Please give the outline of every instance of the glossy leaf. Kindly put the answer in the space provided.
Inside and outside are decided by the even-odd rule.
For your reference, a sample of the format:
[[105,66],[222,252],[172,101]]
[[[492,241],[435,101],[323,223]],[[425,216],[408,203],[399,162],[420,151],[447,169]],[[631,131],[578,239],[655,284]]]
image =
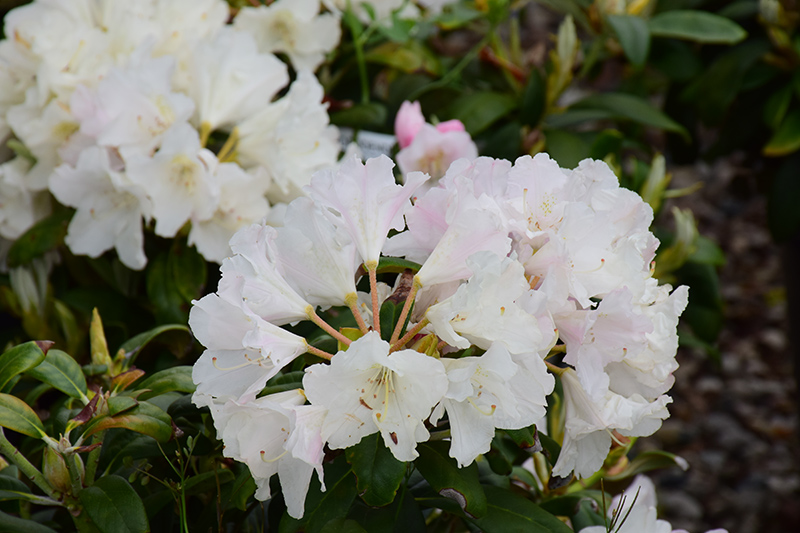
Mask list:
[[108,408],[108,416],[116,416],[137,406],[140,403],[135,399],[129,396],[112,396],[107,400]]
[[[31,341],[26,343],[18,345],[4,352],[0,357],[0,390],[5,389],[7,385],[14,377],[35,367],[45,360],[47,348],[48,350],[51,344],[44,344],[40,341]],[[44,345],[45,350],[41,349]]]
[[[578,512],[581,502],[588,500],[592,500],[602,505],[603,497],[603,493],[598,490],[582,490],[553,498],[545,501],[540,504],[541,508],[557,516],[571,516]],[[605,498],[607,506],[611,506],[612,496],[606,493]]]
[[168,332],[177,331],[185,332],[191,334],[187,326],[180,324],[167,324],[169,325],[160,326],[137,335],[127,341],[119,348],[125,353],[128,360],[128,365],[132,364],[135,359],[144,347],[160,335]]
[[10,515],[4,512],[0,511],[0,531],[18,533],[56,533],[56,531],[44,525],[29,519],[24,519]]
[[46,355],[45,359],[37,366],[29,370],[26,374],[57,389],[71,397],[86,399],[87,387],[86,380],[80,365],[68,354],[60,350],[50,349]]
[[29,263],[35,258],[40,256],[62,244],[67,231],[68,224],[74,212],[71,208],[56,212],[38,222],[16,239],[8,251],[7,262],[9,268]]
[[169,392],[174,392],[193,393],[196,387],[192,379],[192,366],[177,366],[160,371],[152,375],[136,385],[137,390],[151,389],[138,396],[139,399],[144,400]]
[[539,439],[536,425],[532,425],[528,427],[515,430],[504,430],[520,448],[527,450],[532,453],[537,452],[542,450],[542,445]]
[[84,436],[87,437],[100,431],[112,428],[124,428],[150,436],[160,442],[165,442],[171,439],[173,434],[171,418],[162,410],[154,405],[143,401],[133,408],[128,410],[117,416],[106,415],[95,418],[86,425]]
[[775,157],[788,155],[800,149],[800,109],[795,109],[786,116],[776,131],[763,150],[764,155]]
[[681,134],[688,138],[688,134],[685,128],[654,107],[646,100],[630,94],[609,92],[596,94],[590,96],[573,105],[571,109],[597,109],[607,111],[617,118],[630,120],[645,125]]
[[660,13],[652,17],[649,22],[650,33],[655,37],[668,37],[688,40],[703,43],[734,44],[746,38],[747,32],[740,26],[729,19],[705,11],[685,10],[673,10]]
[[488,504],[486,513],[482,518],[470,520],[485,533],[506,533],[512,531],[546,533],[571,533],[572,529],[567,526],[553,515],[527,499],[513,492],[494,486],[484,486]]
[[175,283],[172,273],[169,255],[164,252],[149,260],[146,272],[146,289],[149,302],[153,305],[156,317],[159,322],[165,322],[182,323],[187,321],[187,314],[183,308],[186,301]]
[[17,397],[8,394],[0,393],[0,426],[4,427],[34,438],[40,438],[46,434],[41,421],[31,407]]
[[687,470],[689,466],[687,461],[681,457],[665,451],[659,450],[649,450],[640,453],[632,460],[630,461],[622,471],[612,475],[607,475],[603,478],[609,481],[617,481],[627,479],[642,473],[657,469],[663,469],[677,466],[683,470]]
[[402,258],[383,256],[379,259],[379,264],[377,270],[378,273],[402,273],[405,269],[410,269],[416,272],[421,268],[420,264]]
[[379,433],[374,434],[363,438],[358,444],[346,449],[345,456],[352,467],[357,480],[357,492],[368,506],[379,507],[387,505],[393,501],[406,472],[406,463],[397,460],[385,445]]
[[136,492],[124,478],[114,475],[109,475],[99,479],[91,486],[81,490],[78,496],[85,511],[101,533],[146,533],[150,530],[143,503]]
[[519,118],[522,123],[531,127],[536,127],[539,123],[545,110],[546,104],[546,83],[544,77],[541,73],[538,68],[532,68],[522,95]]
[[515,99],[507,94],[486,91],[466,94],[458,98],[446,108],[443,114],[446,118],[459,120],[464,124],[466,131],[475,136],[501,118],[505,116],[517,106]]
[[458,468],[456,461],[449,456],[450,443],[437,441],[418,444],[417,450],[420,456],[414,462],[416,468],[428,482],[436,493],[456,502],[459,506],[468,516],[481,517],[487,513],[487,502],[484,490],[478,479],[478,469],[475,463],[465,468]]
[[330,119],[332,124],[344,127],[349,127],[355,129],[367,129],[380,130],[384,128],[387,120],[387,112],[386,107],[378,103],[358,104],[343,110],[330,113]]
[[0,475],[0,500],[4,501],[9,500],[24,499],[31,495],[30,489],[23,482],[16,478],[6,475]]
[[200,297],[206,282],[207,272],[206,261],[194,246],[188,246],[183,240],[175,238],[168,259],[168,268],[170,276],[178,292],[186,302]]
[[320,533],[325,526],[332,520],[346,517],[356,496],[356,489],[355,480],[350,467],[342,457],[325,466],[325,478],[326,492],[321,492],[319,483],[314,475],[306,500],[305,515],[301,520],[294,519],[285,514],[280,522],[278,533],[290,533],[302,530],[309,533]]
[[616,34],[625,54],[634,66],[642,66],[645,62],[649,53],[650,43],[650,32],[646,21],[642,18],[638,16],[628,15],[608,15],[606,19]]

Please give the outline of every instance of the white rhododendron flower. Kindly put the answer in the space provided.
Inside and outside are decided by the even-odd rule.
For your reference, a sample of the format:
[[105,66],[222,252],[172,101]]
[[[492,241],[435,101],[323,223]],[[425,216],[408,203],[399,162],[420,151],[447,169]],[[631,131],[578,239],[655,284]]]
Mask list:
[[321,364],[308,367],[303,382],[307,396],[312,405],[324,406],[329,410],[323,425],[323,434],[332,448],[345,448],[358,443],[363,437],[379,431],[386,445],[398,460],[411,461],[417,456],[416,443],[427,440],[429,433],[423,423],[448,388],[445,369],[441,362],[413,350],[402,350],[389,354],[390,345],[371,332],[352,344],[347,351],[336,354],[329,365]]

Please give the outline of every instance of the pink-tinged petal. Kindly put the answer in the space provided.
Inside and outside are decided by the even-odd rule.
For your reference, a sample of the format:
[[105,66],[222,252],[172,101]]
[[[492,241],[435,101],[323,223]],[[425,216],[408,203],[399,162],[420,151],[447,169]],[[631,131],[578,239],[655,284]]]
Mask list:
[[363,261],[377,263],[386,240],[388,232],[392,229],[399,231],[405,227],[403,216],[411,207],[410,199],[418,187],[428,179],[426,175],[417,173],[408,176],[404,185],[396,184],[393,172],[394,163],[386,156],[368,159],[364,165],[356,155],[342,163],[337,171],[327,170],[315,174],[307,191],[311,198],[319,205],[327,208],[335,224],[344,228],[351,236],[357,247]]
[[402,103],[396,116],[394,128],[398,143],[401,149],[409,145],[417,134],[425,122],[424,116],[421,111],[421,107],[419,102],[410,102],[406,101]]
[[461,120],[453,119],[448,121],[438,123],[435,127],[439,132],[444,133],[456,131],[465,131],[465,127]]

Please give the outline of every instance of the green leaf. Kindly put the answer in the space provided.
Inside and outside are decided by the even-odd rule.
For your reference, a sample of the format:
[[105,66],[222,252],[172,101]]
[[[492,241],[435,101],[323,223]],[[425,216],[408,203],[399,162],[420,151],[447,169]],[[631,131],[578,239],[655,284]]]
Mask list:
[[468,516],[481,517],[487,513],[487,501],[484,490],[479,481],[477,464],[473,463],[467,467],[459,469],[455,461],[449,457],[449,442],[428,442],[418,444],[417,450],[420,456],[414,462],[417,469],[438,494],[456,502],[459,506]]
[[522,123],[535,128],[541,120],[546,106],[546,82],[539,69],[534,67],[532,68],[522,95],[519,118]]
[[646,100],[630,94],[609,92],[605,93],[593,94],[573,105],[571,109],[598,109],[610,112],[615,118],[632,120],[637,123],[681,134],[688,139],[688,133],[685,128],[654,107]]
[[342,457],[332,463],[325,465],[325,471],[324,475],[327,492],[321,492],[319,483],[315,476],[312,480],[306,500],[304,517],[300,520],[294,519],[285,514],[279,524],[278,533],[289,533],[302,530],[308,533],[319,533],[332,520],[346,517],[356,496],[356,489],[355,480],[350,467]]
[[691,254],[687,260],[692,262],[704,264],[709,264],[717,266],[724,266],[726,262],[726,258],[724,253],[716,243],[710,239],[699,234],[695,242],[696,247],[695,251]]
[[481,519],[469,519],[485,533],[533,532],[542,533],[571,533],[572,529],[567,526],[557,518],[529,500],[510,491],[494,486],[484,486],[485,492],[488,503],[488,512]]
[[363,438],[358,444],[345,450],[346,459],[351,465],[357,480],[357,487],[358,493],[367,505],[374,507],[381,507],[389,504],[393,501],[403,479],[406,469],[406,463],[397,460],[389,449],[385,445],[379,432]]
[[501,118],[505,116],[512,110],[517,107],[517,103],[511,95],[487,91],[465,94],[458,98],[442,112],[446,118],[459,120],[464,124],[466,131],[475,136]]
[[29,342],[15,346],[0,355],[0,390],[4,390],[6,386],[14,377],[35,367],[45,360],[46,353],[41,347],[49,348],[53,343],[42,344],[49,341],[29,341]]
[[4,512],[0,511],[0,531],[11,533],[56,533],[56,531],[42,524],[36,522],[30,519],[24,519],[10,515]]
[[589,158],[603,160],[607,155],[619,152],[625,139],[622,133],[613,129],[606,129],[599,133],[592,141]]
[[351,519],[337,518],[329,522],[322,528],[321,533],[368,533],[357,521]]
[[776,172],[768,196],[768,207],[767,212],[769,229],[774,239],[779,242],[784,242],[793,237],[800,228],[800,210],[797,205],[800,201],[800,153],[796,153],[786,159]]
[[272,394],[291,390],[303,388],[302,381],[305,371],[295,371],[284,374],[279,374],[269,380],[259,396],[262,397]]
[[128,396],[113,396],[108,399],[108,416],[116,416],[137,406],[140,403],[132,397]]
[[544,131],[546,142],[545,149],[563,168],[572,168],[578,165],[579,162],[589,156],[590,146],[581,136],[568,131],[557,129],[548,129]]
[[166,322],[181,323],[186,322],[186,314],[182,307],[186,301],[175,284],[171,272],[171,267],[168,253],[162,252],[149,261],[146,271],[146,291],[150,302],[154,307],[156,318],[158,322]]
[[660,450],[650,450],[639,453],[621,472],[612,475],[607,475],[603,478],[609,481],[618,481],[633,477],[638,474],[657,469],[663,469],[677,466],[683,470],[687,470],[689,465],[686,460],[674,454]]
[[173,331],[180,331],[191,335],[188,327],[181,324],[169,324],[157,327],[137,335],[122,344],[119,349],[123,351],[128,361],[128,367],[133,362],[144,347],[157,337],[162,334]]
[[87,387],[86,380],[80,365],[68,354],[60,350],[52,349],[47,352],[45,359],[37,366],[28,371],[27,375],[52,386],[71,397],[86,399]]
[[377,273],[401,273],[406,269],[410,269],[416,272],[421,268],[420,264],[402,258],[381,256],[377,270]]
[[342,127],[349,127],[355,129],[362,129],[381,130],[385,127],[388,113],[385,106],[378,103],[372,102],[364,104],[357,104],[347,109],[330,113],[330,119],[332,124]]
[[74,212],[71,208],[56,212],[38,222],[29,229],[14,242],[8,251],[7,261],[9,268],[29,263],[34,259],[55,248],[62,244],[67,231],[68,224]]
[[777,130],[783,121],[789,108],[792,98],[793,91],[791,86],[787,86],[774,92],[767,100],[764,106],[763,115],[765,124],[773,130]]
[[0,426],[4,427],[34,438],[40,438],[46,434],[41,421],[31,407],[16,397],[8,394],[0,393]]
[[233,483],[226,485],[222,488],[222,492],[220,500],[223,502],[223,509],[235,508],[245,512],[248,501],[257,488],[248,467],[241,465],[239,472]]
[[643,66],[648,56],[650,45],[650,32],[646,21],[642,18],[638,16],[628,15],[608,15],[606,20],[613,29],[616,34],[625,54],[634,66]]
[[190,301],[201,296],[206,283],[207,271],[206,261],[194,246],[188,246],[182,239],[174,239],[168,260],[168,269],[177,291],[185,301]]
[[528,450],[532,449],[536,451],[541,450],[541,444],[539,440],[536,426],[535,424],[528,427],[515,430],[504,430],[511,438],[518,447]]
[[775,157],[788,155],[800,149],[800,109],[795,109],[784,118],[777,130],[762,151],[766,156]]
[[230,469],[222,469],[215,471],[207,471],[191,477],[186,480],[183,487],[186,495],[200,494],[212,491],[216,492],[216,487],[229,483],[235,479],[235,475]]
[[193,393],[196,387],[192,379],[192,366],[176,366],[158,372],[147,378],[136,386],[137,390],[150,389],[150,391],[142,394],[137,398],[144,400],[169,392],[175,391],[186,393]]
[[691,10],[675,10],[659,13],[652,17],[649,22],[651,36],[683,39],[703,43],[734,44],[747,38],[747,32],[740,26],[729,19],[708,12]]
[[400,317],[404,303],[395,304],[395,302],[387,298],[382,304],[379,311],[381,331],[381,337],[388,342]]
[[682,322],[688,323],[697,337],[709,343],[714,343],[724,324],[723,303],[721,295],[718,276],[715,267],[711,265],[688,262],[675,272],[679,284],[685,284],[691,286],[691,297],[688,305],[681,318]]
[[0,500],[8,500],[25,499],[32,495],[29,488],[21,481],[17,478],[5,475],[0,475]]
[[139,496],[126,480],[116,475],[109,475],[99,479],[91,486],[80,491],[78,495],[84,509],[96,527],[103,533],[146,533],[150,530],[144,506]]
[[152,437],[160,442],[165,442],[170,440],[173,434],[171,418],[164,411],[152,404],[142,401],[136,406],[117,416],[106,415],[94,418],[85,426],[84,436],[87,437],[100,431],[112,428],[125,428]]
[[447,10],[440,13],[436,18],[436,22],[443,30],[450,31],[457,29],[467,24],[472,21],[482,17],[483,13],[476,9],[464,5],[460,3],[456,3]]
[[438,76],[441,72],[441,66],[437,57],[430,50],[417,40],[412,40],[405,43],[391,42],[386,42],[368,51],[365,55],[365,61],[385,65],[407,73],[422,71]]
[[[540,503],[540,507],[550,513],[557,516],[571,516],[577,513],[582,502],[588,500],[593,500],[602,506],[603,494],[600,490],[582,490],[553,498]],[[612,495],[606,494],[605,499],[607,507],[611,505]]]

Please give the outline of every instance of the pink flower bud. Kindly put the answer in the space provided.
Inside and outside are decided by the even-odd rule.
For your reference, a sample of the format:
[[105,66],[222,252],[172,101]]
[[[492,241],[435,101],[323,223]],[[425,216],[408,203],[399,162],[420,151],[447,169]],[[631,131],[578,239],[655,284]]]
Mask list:
[[398,143],[401,149],[409,145],[425,123],[424,117],[422,114],[419,102],[411,102],[405,101],[401,106],[396,116],[394,128]]

